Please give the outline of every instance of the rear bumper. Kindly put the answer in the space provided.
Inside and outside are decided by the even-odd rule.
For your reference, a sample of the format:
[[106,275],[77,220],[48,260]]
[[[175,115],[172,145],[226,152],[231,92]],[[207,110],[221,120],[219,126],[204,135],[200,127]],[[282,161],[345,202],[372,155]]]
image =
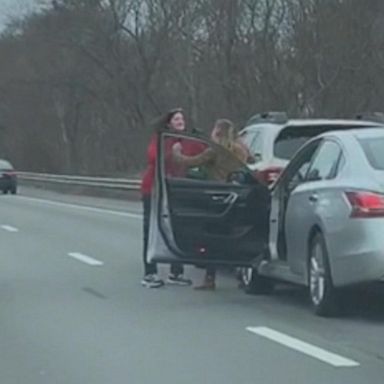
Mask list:
[[384,279],[384,218],[370,219],[355,220],[348,226],[348,230],[340,232],[334,237],[330,239],[329,246],[330,260],[333,282],[335,286],[345,286],[378,281]]
[[15,178],[0,178],[0,190],[3,190],[15,188],[17,185],[17,179]]
[[372,251],[372,252],[350,255],[348,257],[338,258],[333,261],[332,274],[334,285],[338,287],[378,281],[384,279],[384,251]]

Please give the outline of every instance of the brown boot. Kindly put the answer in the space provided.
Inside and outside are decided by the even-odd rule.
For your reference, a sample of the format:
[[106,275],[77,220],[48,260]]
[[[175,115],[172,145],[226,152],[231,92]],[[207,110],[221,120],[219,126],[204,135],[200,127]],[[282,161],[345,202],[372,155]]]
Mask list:
[[202,284],[194,287],[195,290],[199,290],[212,291],[216,289],[215,279],[213,277],[209,276],[206,275]]

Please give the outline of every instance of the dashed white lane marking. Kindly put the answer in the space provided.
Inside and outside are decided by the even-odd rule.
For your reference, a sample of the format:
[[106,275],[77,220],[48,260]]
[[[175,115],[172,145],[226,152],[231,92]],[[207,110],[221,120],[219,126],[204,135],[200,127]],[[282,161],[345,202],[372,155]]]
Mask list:
[[136,213],[123,212],[106,209],[98,208],[89,206],[58,202],[50,200],[45,200],[41,199],[22,196],[17,196],[17,199],[21,200],[37,202],[42,203],[48,205],[67,208],[92,212],[105,214],[109,214],[117,216],[138,219],[142,219],[142,214]]
[[6,231],[14,233],[18,232],[20,231],[16,228],[12,226],[8,225],[1,225],[1,228]]
[[89,265],[92,266],[101,266],[104,264],[103,262],[88,256],[77,252],[71,252],[67,254],[72,258]]
[[282,333],[266,327],[247,327],[247,331],[248,331],[278,343],[299,352],[317,359],[321,361],[329,364],[335,367],[355,367],[361,365],[357,362],[352,360],[336,354],[329,352],[328,351]]

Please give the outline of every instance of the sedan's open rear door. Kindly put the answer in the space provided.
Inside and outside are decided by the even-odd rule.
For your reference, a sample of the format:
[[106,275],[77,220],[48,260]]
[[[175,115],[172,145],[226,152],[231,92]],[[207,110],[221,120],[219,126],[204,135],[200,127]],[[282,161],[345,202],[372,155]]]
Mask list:
[[[248,265],[265,250],[267,246],[270,198],[268,188],[256,180],[245,165],[222,147],[196,137],[177,134],[164,133],[159,136],[155,191],[152,200],[152,206],[148,252],[149,261],[166,263],[177,262],[185,264],[217,264]],[[192,156],[199,161],[188,161]],[[208,152],[209,156],[201,155]]]

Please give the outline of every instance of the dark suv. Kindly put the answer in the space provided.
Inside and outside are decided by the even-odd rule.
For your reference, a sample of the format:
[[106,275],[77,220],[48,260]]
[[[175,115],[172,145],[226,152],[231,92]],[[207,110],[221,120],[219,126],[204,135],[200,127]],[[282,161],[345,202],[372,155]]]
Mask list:
[[15,171],[12,165],[6,160],[4,160],[0,159],[0,190],[5,194],[9,192],[13,194],[17,194],[17,176]]

